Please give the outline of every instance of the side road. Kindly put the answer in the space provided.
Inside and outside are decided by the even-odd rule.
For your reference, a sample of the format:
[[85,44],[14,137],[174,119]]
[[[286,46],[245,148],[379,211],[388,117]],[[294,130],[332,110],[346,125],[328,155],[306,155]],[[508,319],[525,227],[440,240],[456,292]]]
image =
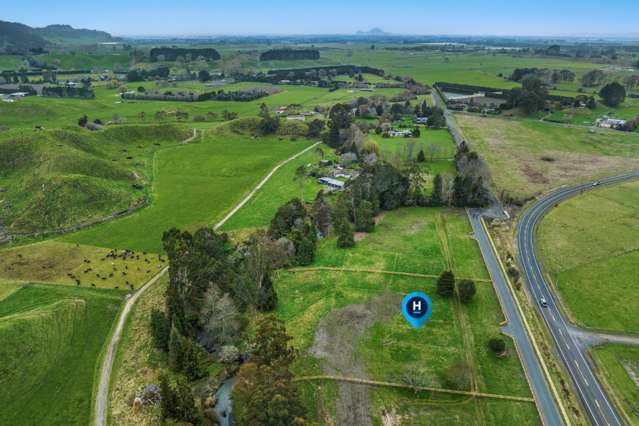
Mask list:
[[[107,412],[109,387],[115,356],[125,323],[135,303],[145,291],[168,271],[168,267],[165,267],[127,300],[127,301],[119,316],[117,324],[107,348],[101,368],[98,389],[95,402],[94,426],[105,426],[107,422]],[[276,165],[225,217],[213,227],[216,231],[221,227],[254,196],[281,167],[319,145],[322,142],[317,142]],[[197,135],[194,131],[193,138]]]
[[484,209],[469,209],[467,213],[487,268],[494,284],[495,290],[498,295],[502,309],[506,316],[507,324],[502,330],[512,337],[532,390],[542,420],[545,425],[552,426],[565,424],[565,415],[562,409],[558,404],[557,392],[549,377],[546,367],[532,337],[529,333],[524,316],[508,283],[506,275],[482,219],[485,213]]

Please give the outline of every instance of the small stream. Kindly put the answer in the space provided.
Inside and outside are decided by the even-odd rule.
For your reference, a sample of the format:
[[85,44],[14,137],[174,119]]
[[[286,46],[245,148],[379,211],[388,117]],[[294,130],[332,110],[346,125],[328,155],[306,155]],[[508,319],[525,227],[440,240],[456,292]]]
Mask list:
[[232,415],[232,401],[231,396],[234,384],[235,384],[235,377],[231,377],[223,382],[219,389],[217,390],[216,395],[217,400],[214,409],[220,426],[235,426]]

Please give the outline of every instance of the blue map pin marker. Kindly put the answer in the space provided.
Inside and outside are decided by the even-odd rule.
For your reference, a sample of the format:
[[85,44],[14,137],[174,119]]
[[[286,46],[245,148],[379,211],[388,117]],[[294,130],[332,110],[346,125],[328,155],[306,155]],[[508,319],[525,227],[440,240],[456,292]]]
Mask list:
[[416,329],[418,329],[426,323],[432,314],[432,303],[430,298],[425,293],[419,292],[412,292],[405,297],[402,304],[403,313],[407,321]]

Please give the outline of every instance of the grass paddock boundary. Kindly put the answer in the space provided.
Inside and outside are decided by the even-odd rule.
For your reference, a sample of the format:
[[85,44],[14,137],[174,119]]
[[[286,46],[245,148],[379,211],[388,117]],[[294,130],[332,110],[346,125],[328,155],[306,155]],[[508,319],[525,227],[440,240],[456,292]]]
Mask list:
[[486,393],[473,391],[466,391],[450,389],[430,387],[426,386],[413,386],[401,383],[378,381],[348,377],[328,375],[319,375],[315,376],[308,376],[294,377],[293,382],[310,381],[339,381],[381,387],[389,387],[412,390],[416,392],[422,391],[458,395],[514,401],[518,402],[535,403],[535,399],[528,397],[524,397]]
[[[439,278],[439,275],[431,274],[426,274],[407,272],[403,272],[383,270],[360,268],[329,267],[322,266],[316,267],[298,267],[286,269],[285,271],[294,273],[323,271],[342,272],[363,273],[382,274],[403,276],[419,278],[435,279]],[[463,280],[468,279],[476,282],[487,283],[492,283],[491,279],[475,278],[460,277],[457,279]]]

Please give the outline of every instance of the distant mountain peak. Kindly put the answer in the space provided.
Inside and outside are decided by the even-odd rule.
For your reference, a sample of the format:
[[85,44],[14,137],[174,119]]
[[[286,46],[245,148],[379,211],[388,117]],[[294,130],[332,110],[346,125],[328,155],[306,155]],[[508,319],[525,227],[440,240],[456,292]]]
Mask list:
[[357,35],[379,35],[379,36],[383,35],[387,35],[390,34],[384,31],[380,28],[378,26],[367,31],[359,31],[358,30]]

